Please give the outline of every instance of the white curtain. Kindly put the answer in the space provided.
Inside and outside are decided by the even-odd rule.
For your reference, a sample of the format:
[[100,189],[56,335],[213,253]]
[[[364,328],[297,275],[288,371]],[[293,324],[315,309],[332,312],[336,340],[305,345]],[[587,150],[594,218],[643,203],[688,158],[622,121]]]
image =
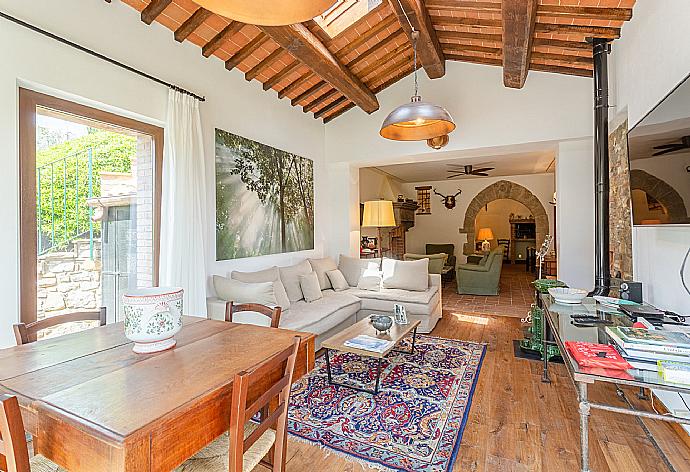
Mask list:
[[195,316],[206,316],[206,247],[205,234],[207,223],[206,204],[206,178],[202,131],[199,109],[199,101],[193,97],[170,89],[169,93],[165,137],[163,171],[161,220],[160,285],[182,287],[184,291],[184,313]]

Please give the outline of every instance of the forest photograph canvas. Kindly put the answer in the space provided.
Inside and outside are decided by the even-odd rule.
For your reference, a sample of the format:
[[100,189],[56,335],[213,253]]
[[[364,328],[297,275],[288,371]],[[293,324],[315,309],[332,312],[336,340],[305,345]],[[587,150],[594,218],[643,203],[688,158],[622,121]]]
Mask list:
[[216,192],[216,260],[224,260],[314,249],[314,195],[313,161],[279,149],[222,130],[215,129]]

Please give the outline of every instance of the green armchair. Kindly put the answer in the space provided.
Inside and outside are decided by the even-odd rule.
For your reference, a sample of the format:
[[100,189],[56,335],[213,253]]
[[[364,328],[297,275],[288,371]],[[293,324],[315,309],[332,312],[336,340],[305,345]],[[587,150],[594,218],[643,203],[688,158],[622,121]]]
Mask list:
[[460,264],[457,268],[457,290],[459,294],[490,295],[498,295],[499,291],[499,284],[503,261],[503,246],[499,246],[491,251],[483,261],[478,264]]
[[433,274],[441,274],[444,266],[446,265],[447,255],[443,253],[427,255],[408,253],[403,254],[403,261],[411,261],[425,259],[429,259],[428,273]]
[[456,258],[453,244],[426,244],[426,254],[429,255],[443,253],[447,255],[446,265],[455,268],[456,264]]

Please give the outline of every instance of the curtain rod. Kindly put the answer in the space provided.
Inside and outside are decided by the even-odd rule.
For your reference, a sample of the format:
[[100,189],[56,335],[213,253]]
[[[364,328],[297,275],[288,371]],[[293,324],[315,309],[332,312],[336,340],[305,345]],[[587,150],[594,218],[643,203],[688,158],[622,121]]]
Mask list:
[[141,76],[177,91],[191,96],[204,103],[205,98],[194,93],[149,74],[145,72],[141,71],[123,63],[64,38],[0,11],[0,17],[43,35],[81,51],[133,73]]

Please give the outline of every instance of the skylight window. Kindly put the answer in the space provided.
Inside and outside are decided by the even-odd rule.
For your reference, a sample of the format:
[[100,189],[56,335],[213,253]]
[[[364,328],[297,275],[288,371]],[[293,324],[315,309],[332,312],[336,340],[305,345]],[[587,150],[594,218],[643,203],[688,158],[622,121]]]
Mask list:
[[333,6],[325,12],[313,19],[332,39],[356,22],[382,3],[382,0],[337,0]]

